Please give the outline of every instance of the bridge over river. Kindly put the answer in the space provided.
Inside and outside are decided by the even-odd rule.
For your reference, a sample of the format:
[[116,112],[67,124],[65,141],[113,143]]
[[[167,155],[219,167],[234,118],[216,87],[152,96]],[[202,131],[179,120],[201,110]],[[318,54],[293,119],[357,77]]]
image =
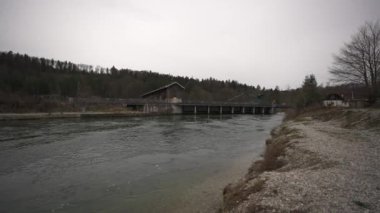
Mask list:
[[81,106],[87,107],[93,105],[120,106],[125,107],[132,111],[137,111],[152,114],[156,113],[161,114],[270,114],[274,113],[276,108],[281,108],[284,106],[279,106],[262,102],[262,100],[253,100],[249,102],[234,102],[230,101],[226,102],[204,101],[191,101],[182,99],[185,88],[177,82],[174,82],[159,88],[148,92],[144,94],[139,98],[131,99],[108,99],[110,98],[102,99],[76,99],[75,101]]
[[249,103],[244,103],[212,102],[200,102],[198,103],[183,103],[179,104],[182,110],[182,114],[271,114],[275,112],[276,106],[268,105],[264,105]]
[[209,101],[185,101],[173,99],[160,100],[146,99],[143,98],[129,99],[101,98],[97,99],[93,98],[71,98],[70,103],[73,106],[81,108],[83,112],[95,107],[101,107],[105,108],[120,107],[128,109],[129,111],[133,111],[153,114],[157,113],[158,114],[270,114],[275,113],[278,108],[286,108],[286,106],[271,104],[256,102],[231,102]]
[[275,112],[277,108],[282,108],[276,105],[262,104],[250,102],[193,102],[188,101],[182,102],[175,102],[152,100],[141,99],[137,99],[131,100],[125,102],[130,109],[142,111],[148,113],[158,113],[181,114],[271,114]]

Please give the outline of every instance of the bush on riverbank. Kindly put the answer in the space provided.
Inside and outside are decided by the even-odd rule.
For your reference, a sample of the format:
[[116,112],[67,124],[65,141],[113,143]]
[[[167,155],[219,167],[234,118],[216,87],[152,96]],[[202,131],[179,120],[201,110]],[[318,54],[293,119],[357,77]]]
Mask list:
[[293,110],[289,110],[286,112],[285,121],[293,120],[296,121],[301,121],[309,119],[314,119],[326,122],[334,120],[340,123],[341,127],[346,128],[360,127],[363,128],[380,128],[380,113],[378,109],[372,108],[360,108],[356,109],[338,108],[331,108],[317,107],[315,108],[307,108],[301,111]]
[[[279,169],[287,164],[287,163],[284,157],[286,149],[291,146],[291,140],[301,137],[296,130],[282,126],[275,129],[271,132],[272,137],[266,141],[266,148],[263,155],[263,159],[253,163],[245,177],[236,184],[230,184],[225,187],[223,192],[224,202],[222,213],[224,211],[229,211],[239,204],[245,200],[247,200],[249,195],[259,192],[265,188],[265,184],[266,180],[258,178],[257,177],[264,172],[269,171],[275,170]],[[252,206],[249,208],[256,209],[260,209],[260,206]]]

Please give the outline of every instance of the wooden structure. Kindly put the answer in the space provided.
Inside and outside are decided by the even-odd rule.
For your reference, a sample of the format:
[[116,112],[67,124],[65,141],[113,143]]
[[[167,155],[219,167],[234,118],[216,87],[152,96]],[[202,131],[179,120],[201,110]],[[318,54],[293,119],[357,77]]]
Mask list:
[[185,89],[182,85],[177,82],[172,83],[146,93],[141,96],[144,99],[156,100],[169,102],[170,103],[178,103],[182,102],[183,90]]
[[154,90],[148,92],[140,96],[147,101],[143,108],[143,111],[149,113],[164,113],[181,114],[181,108],[178,104],[182,103],[183,92],[185,88],[177,82],[172,83],[164,86]]

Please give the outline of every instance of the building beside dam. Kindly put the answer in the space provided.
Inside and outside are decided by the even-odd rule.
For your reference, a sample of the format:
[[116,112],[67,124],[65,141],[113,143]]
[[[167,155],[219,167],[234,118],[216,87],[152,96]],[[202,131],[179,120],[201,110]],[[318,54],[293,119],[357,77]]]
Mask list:
[[182,102],[182,98],[184,93],[185,87],[177,82],[174,82],[169,84],[148,92],[141,96],[142,99],[146,100],[146,105],[145,103],[143,107],[143,111],[147,113],[164,113],[179,114],[183,112],[180,105]]
[[154,90],[150,91],[146,93],[141,96],[143,99],[156,100],[161,101],[165,101],[169,103],[180,103],[182,102],[183,92],[186,88],[177,82],[174,82]]

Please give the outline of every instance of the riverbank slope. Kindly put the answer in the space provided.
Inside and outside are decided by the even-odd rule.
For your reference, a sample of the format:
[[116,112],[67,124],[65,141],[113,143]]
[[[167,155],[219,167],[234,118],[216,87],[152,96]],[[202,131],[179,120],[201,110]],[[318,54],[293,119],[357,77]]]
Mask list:
[[380,110],[376,109],[355,110],[329,109],[305,113],[285,122],[279,127],[272,131],[272,138],[267,140],[267,146],[262,159],[253,164],[244,178],[236,183],[230,184],[224,189],[223,196],[224,203],[221,212],[363,212],[376,212],[380,211]]

